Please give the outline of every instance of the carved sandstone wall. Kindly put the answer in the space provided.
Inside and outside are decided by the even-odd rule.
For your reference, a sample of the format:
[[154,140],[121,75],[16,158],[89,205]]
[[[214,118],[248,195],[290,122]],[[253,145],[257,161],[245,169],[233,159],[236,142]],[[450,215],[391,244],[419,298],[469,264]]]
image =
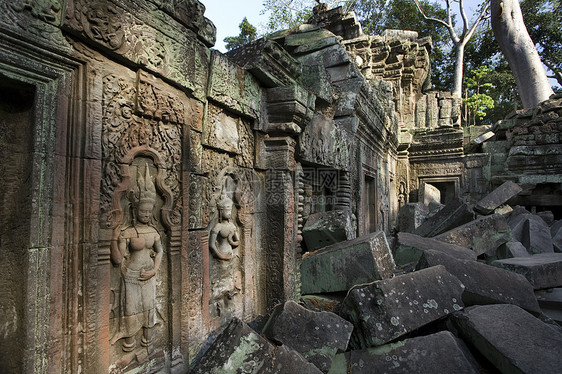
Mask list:
[[[20,373],[185,372],[209,336],[233,317],[248,321],[299,295],[299,260],[306,247],[301,232],[311,214],[335,210],[350,218],[350,237],[393,228],[397,211],[420,182],[442,177],[447,184],[472,165],[481,172],[481,160],[460,155],[454,108],[444,93],[425,93],[430,43],[410,33],[389,33],[380,37],[364,36],[354,15],[320,7],[308,24],[282,31],[225,55],[209,48],[214,44],[215,28],[204,16],[204,7],[198,0],[43,0],[19,2],[0,0],[0,121],[4,179],[2,183],[2,249],[0,315],[0,371]],[[466,191],[466,180],[459,177],[459,193]]]
[[[4,174],[2,250],[6,259],[1,282],[7,286],[1,299],[3,337],[0,346],[3,372],[112,372],[146,371],[185,372],[209,334],[234,316],[248,321],[299,293],[298,257],[305,248],[300,232],[309,214],[324,210],[345,210],[357,217],[358,234],[389,228],[392,211],[391,185],[394,181],[398,123],[388,96],[392,84],[368,84],[334,34],[315,25],[254,43],[228,57],[208,48],[214,44],[214,26],[203,16],[204,6],[196,0],[160,1],[122,1],[44,0],[19,3],[0,1],[0,67],[2,93]],[[371,194],[367,201],[362,191],[368,186]]]

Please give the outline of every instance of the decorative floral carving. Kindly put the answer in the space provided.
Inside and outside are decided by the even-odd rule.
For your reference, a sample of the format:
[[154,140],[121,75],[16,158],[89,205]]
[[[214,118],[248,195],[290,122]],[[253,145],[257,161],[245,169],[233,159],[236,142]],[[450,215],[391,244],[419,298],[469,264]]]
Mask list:
[[[158,89],[150,89],[145,85],[144,90],[137,94],[137,90],[123,79],[114,74],[109,74],[103,78],[103,113],[102,118],[103,124],[102,143],[104,167],[104,177],[102,181],[102,193],[101,204],[103,224],[110,227],[114,219],[111,201],[115,189],[121,182],[120,165],[125,157],[134,149],[138,147],[148,147],[162,156],[165,161],[162,180],[165,187],[171,191],[173,198],[170,210],[167,214],[172,224],[179,224],[181,220],[181,145],[182,134],[180,125],[164,121],[161,113],[169,113],[169,107],[165,105],[161,111],[159,103],[167,103],[170,96],[160,95]],[[151,118],[140,117],[134,113],[135,102],[143,102],[146,107],[151,100],[142,98],[144,93],[150,93],[157,103],[152,107]],[[165,118],[183,118],[183,115],[174,114]]]

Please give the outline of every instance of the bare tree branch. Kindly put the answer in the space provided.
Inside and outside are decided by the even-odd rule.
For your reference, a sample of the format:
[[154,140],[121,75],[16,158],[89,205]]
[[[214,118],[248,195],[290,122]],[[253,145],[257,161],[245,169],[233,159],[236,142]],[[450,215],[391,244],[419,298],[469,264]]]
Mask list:
[[[488,12],[488,10],[490,7],[490,3],[489,0],[484,8],[483,8],[475,22],[473,24],[468,33],[466,34],[465,39],[467,42],[471,38],[479,24],[488,17],[490,16]],[[460,1],[462,5],[462,0],[460,0]]]
[[469,26],[469,22],[465,12],[464,7],[463,0],[459,0],[459,8],[461,16],[463,23],[463,30],[461,35],[461,39],[465,39],[466,34]]
[[558,84],[562,86],[562,72],[556,69],[556,67],[548,60],[543,58],[543,63],[553,74],[553,76],[549,76],[548,78],[553,78],[557,80]]
[[420,5],[418,0],[414,0],[415,3],[418,10],[426,20],[438,23],[446,27],[449,33],[452,40],[455,44],[459,42],[459,39],[453,26],[449,3],[450,0],[447,0],[447,8],[448,6],[447,12],[448,16],[447,17],[449,22],[448,23],[443,20],[436,18],[432,17],[428,17],[423,11]]

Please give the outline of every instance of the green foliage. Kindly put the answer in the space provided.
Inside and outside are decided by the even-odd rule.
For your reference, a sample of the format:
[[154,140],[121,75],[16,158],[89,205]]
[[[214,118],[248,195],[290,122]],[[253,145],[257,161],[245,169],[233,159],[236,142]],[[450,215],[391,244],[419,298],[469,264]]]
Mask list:
[[494,87],[488,80],[491,70],[485,66],[480,66],[480,67],[471,71],[468,77],[465,78],[466,95],[463,101],[465,105],[465,123],[468,124],[476,125],[477,121],[481,121],[486,115],[486,110],[494,108],[494,99],[489,95],[486,92]]
[[[313,8],[319,3],[314,0],[263,0],[261,14],[269,13],[266,29],[267,32],[272,32],[280,30],[293,28],[305,23],[313,14]],[[361,2],[361,0],[324,0],[321,2],[328,4],[331,8],[335,8],[339,6],[343,7],[345,11],[353,10],[356,3]]]
[[257,29],[252,25],[248,21],[246,16],[239,25],[240,33],[238,36],[232,36],[224,38],[225,46],[227,50],[235,49],[256,40],[257,34]]
[[270,13],[266,27],[267,31],[271,32],[279,30],[292,28],[304,23],[306,23],[307,19],[312,15],[313,7],[318,4],[312,0],[263,0],[263,9],[260,14]]
[[[467,46],[465,52],[466,71],[469,71],[483,65],[491,66],[492,70],[487,76],[487,81],[493,84],[493,88],[487,90],[487,94],[493,98],[495,103],[494,108],[489,108],[486,112],[488,121],[493,122],[504,118],[513,111],[521,107],[521,102],[514,78],[505,58],[502,54],[490,28],[489,23],[484,23]],[[562,0],[522,0],[520,4],[526,26],[532,39],[535,43],[541,59],[550,70],[549,74],[557,79],[558,84],[562,86]],[[560,87],[554,87],[555,91],[560,90]]]

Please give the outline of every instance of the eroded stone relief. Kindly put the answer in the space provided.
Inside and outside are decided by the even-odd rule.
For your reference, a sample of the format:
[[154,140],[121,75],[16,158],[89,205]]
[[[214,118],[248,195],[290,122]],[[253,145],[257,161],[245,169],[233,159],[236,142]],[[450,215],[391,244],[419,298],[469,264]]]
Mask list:
[[238,230],[236,226],[232,221],[232,215],[233,201],[227,196],[224,190],[221,193],[220,199],[217,203],[218,220],[214,225],[210,232],[209,247],[213,254],[216,258],[225,261],[231,260],[233,257],[233,250],[240,245]]
[[[156,190],[147,162],[143,171],[142,166],[137,168],[136,186],[128,193],[131,221],[126,224],[115,227],[111,244],[111,259],[115,267],[119,267],[121,279],[118,295],[116,299],[118,314],[116,318],[111,344],[120,343],[124,353],[133,352],[139,345],[137,341],[137,335],[141,330],[140,347],[147,348],[147,353],[151,352],[155,326],[157,322],[156,315],[156,276],[159,272],[164,250],[161,236],[152,221],[155,214],[156,196]],[[127,364],[133,357],[126,357],[122,363]],[[135,352],[137,358],[143,354]]]

